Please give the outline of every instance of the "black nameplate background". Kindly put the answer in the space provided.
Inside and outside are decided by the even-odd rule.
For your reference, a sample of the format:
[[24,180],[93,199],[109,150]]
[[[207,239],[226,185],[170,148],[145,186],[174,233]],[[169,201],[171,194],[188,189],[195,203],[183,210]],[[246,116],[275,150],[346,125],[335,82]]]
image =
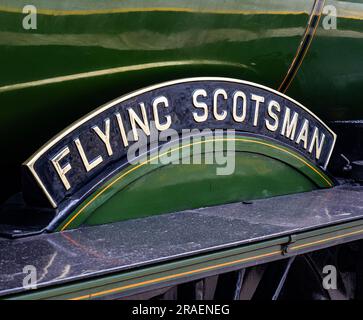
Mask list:
[[[158,108],[161,123],[165,122],[165,115],[171,115],[171,128],[176,130],[197,128],[201,130],[205,128],[214,129],[233,129],[237,131],[254,133],[275,139],[297,150],[312,162],[321,167],[326,166],[335,142],[335,134],[312,114],[291,100],[269,89],[248,83],[212,79],[196,80],[190,79],[186,82],[174,82],[136,95],[114,105],[110,102],[110,107],[79,126],[75,125],[74,129],[43,153],[33,164],[33,168],[44,187],[57,205],[67,197],[69,197],[96,178],[101,182],[104,173],[114,169],[116,163],[127,164],[126,155],[128,149],[124,147],[116,119],[115,113],[120,112],[126,132],[131,130],[127,109],[132,108],[142,120],[139,104],[144,103],[146,108],[148,121],[154,121],[152,103],[155,98],[164,96],[168,99],[169,105],[168,109],[163,107]],[[303,119],[307,119],[309,123],[309,134],[311,138],[315,126],[319,129],[319,134],[325,134],[325,140],[319,161],[295,141],[303,123]],[[69,146],[70,152],[59,164],[63,165],[68,161],[73,168],[66,175],[72,187],[67,191],[50,161],[64,146]],[[246,119],[241,123],[234,121],[232,114],[232,99],[233,93],[238,90],[243,91],[247,97]],[[294,140],[289,139],[281,134],[284,107],[290,108],[292,117],[294,111],[298,113],[299,119]],[[24,169],[24,190],[25,198],[36,199],[44,198],[44,192],[38,187],[34,189],[35,181],[34,175],[25,164]],[[198,89],[204,89],[209,95],[205,98],[199,95],[198,102],[204,102],[208,105],[209,113],[207,120],[199,123],[194,120],[193,113],[203,114],[202,110],[193,106],[193,92]],[[267,106],[272,99],[280,104],[282,109],[279,114],[279,128],[274,132],[268,130],[265,125],[265,119],[275,122],[267,113]],[[96,124],[104,132],[104,121],[107,117],[111,120],[110,139],[113,152],[113,156],[108,156],[105,145],[91,128]],[[89,161],[101,154],[103,162],[87,174],[74,142],[79,137]],[[224,89],[227,93],[229,98],[225,101],[221,96],[218,100],[219,110],[227,110],[227,117],[222,121],[216,120],[213,115],[213,94],[216,89]],[[263,96],[265,100],[260,106],[257,127],[253,126],[253,121],[255,109],[255,102],[250,99],[251,94]],[[241,114],[241,100],[238,109],[238,114]],[[38,191],[42,194],[35,195]]]

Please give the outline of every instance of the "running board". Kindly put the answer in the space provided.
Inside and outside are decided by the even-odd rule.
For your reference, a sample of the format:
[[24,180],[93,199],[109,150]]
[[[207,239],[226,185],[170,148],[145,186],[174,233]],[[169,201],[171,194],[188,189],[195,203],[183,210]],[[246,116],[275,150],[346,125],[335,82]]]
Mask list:
[[[335,188],[247,202],[236,203],[185,211],[104,225],[77,229],[59,233],[43,234],[14,240],[0,239],[1,274],[0,279],[0,296],[4,298],[27,299],[77,299],[122,297],[173,285],[255,265],[286,258],[312,251],[363,238],[363,186],[343,185]],[[25,266],[34,266],[37,271],[37,279],[36,290],[24,290],[23,283]]]

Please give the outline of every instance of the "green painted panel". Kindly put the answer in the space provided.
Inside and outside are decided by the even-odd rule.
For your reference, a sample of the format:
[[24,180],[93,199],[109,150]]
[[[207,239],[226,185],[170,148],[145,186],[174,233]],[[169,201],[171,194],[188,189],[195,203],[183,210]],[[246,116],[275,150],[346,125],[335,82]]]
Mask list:
[[142,217],[150,215],[238,201],[269,197],[283,194],[310,191],[316,188],[313,182],[294,169],[279,161],[262,155],[246,153],[238,153],[236,160],[236,170],[234,174],[229,176],[216,176],[216,165],[170,165],[155,170],[137,180],[118,193],[94,211],[84,224],[97,224]]
[[343,1],[327,0],[325,4],[326,8],[336,8],[336,28],[332,23],[331,18],[325,14],[322,15],[315,37],[295,78],[287,92],[287,94],[307,106],[311,107],[318,116],[326,120],[346,120],[363,119],[363,109],[361,105],[362,96],[363,68],[363,46],[362,42],[363,36],[363,1]]
[[[246,136],[236,136],[238,137],[211,138],[200,139],[189,144],[189,141],[178,144],[173,143],[157,155],[153,154],[137,164],[133,164],[125,168],[91,195],[63,222],[57,231],[77,227],[84,223],[96,224],[133,218],[153,214],[157,214],[218,204],[313,190],[318,187],[324,188],[333,186],[332,182],[323,172],[297,153],[271,141],[259,138]],[[217,169],[232,164],[234,169],[229,175],[217,175]],[[223,155],[218,158],[225,161],[209,161],[218,159],[215,155],[222,152],[213,150],[224,150]],[[196,155],[202,155],[199,162],[191,161]],[[212,149],[220,142],[219,149]],[[185,165],[187,158],[191,164]],[[205,157],[212,154],[214,158]]]
[[20,190],[20,164],[38,148],[71,123],[97,107],[122,95],[152,84],[174,79],[198,76],[217,76],[237,78],[257,82],[276,89],[280,84],[294,55],[306,25],[313,0],[288,2],[284,0],[255,1],[215,0],[113,1],[97,0],[83,1],[75,0],[53,1],[39,0],[31,2],[38,7],[37,30],[23,30],[21,7],[29,2],[17,0],[2,1],[0,5],[0,135],[8,138],[2,142],[2,150],[7,156],[1,158],[0,166],[8,168],[3,176],[7,189],[0,197],[0,202],[10,195]]

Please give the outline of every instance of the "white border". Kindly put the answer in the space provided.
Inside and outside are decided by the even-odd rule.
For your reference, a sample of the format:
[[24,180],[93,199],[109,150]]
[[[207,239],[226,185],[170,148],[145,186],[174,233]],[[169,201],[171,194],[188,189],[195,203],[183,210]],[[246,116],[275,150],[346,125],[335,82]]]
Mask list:
[[286,99],[294,103],[314,117],[320,123],[333,135],[334,139],[332,146],[323,169],[325,170],[329,162],[332,152],[334,148],[337,136],[323,121],[307,108],[295,100],[278,91],[256,83],[232,78],[218,77],[196,77],[192,78],[187,78],[165,82],[140,89],[126,95],[120,97],[110,102],[99,107],[86,115],[63,130],[44,145],[22,164],[27,166],[35,178],[37,182],[47,197],[53,207],[56,209],[57,205],[47,190],[34,169],[35,162],[47,151],[67,135],[86,122],[96,116],[117,104],[144,93],[167,86],[189,82],[204,81],[219,81],[237,83],[248,85],[269,91]]

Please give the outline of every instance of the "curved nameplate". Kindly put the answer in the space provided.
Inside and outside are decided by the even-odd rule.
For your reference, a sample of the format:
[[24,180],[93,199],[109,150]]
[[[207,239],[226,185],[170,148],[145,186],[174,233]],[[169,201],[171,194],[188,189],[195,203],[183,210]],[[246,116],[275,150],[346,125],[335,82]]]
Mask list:
[[180,132],[184,129],[233,129],[240,132],[256,134],[279,142],[300,154],[319,169],[326,170],[337,137],[333,131],[309,110],[294,100],[279,92],[261,85],[237,79],[207,77],[184,79],[158,84],[123,96],[95,110],[70,126],[50,141],[25,162],[23,167],[24,197],[30,203],[47,203],[55,208],[81,190],[88,192],[95,182],[99,183],[114,173],[116,169],[129,163],[127,153],[131,146],[140,139],[140,131],[148,137],[152,135],[152,123],[158,133],[170,129]]

